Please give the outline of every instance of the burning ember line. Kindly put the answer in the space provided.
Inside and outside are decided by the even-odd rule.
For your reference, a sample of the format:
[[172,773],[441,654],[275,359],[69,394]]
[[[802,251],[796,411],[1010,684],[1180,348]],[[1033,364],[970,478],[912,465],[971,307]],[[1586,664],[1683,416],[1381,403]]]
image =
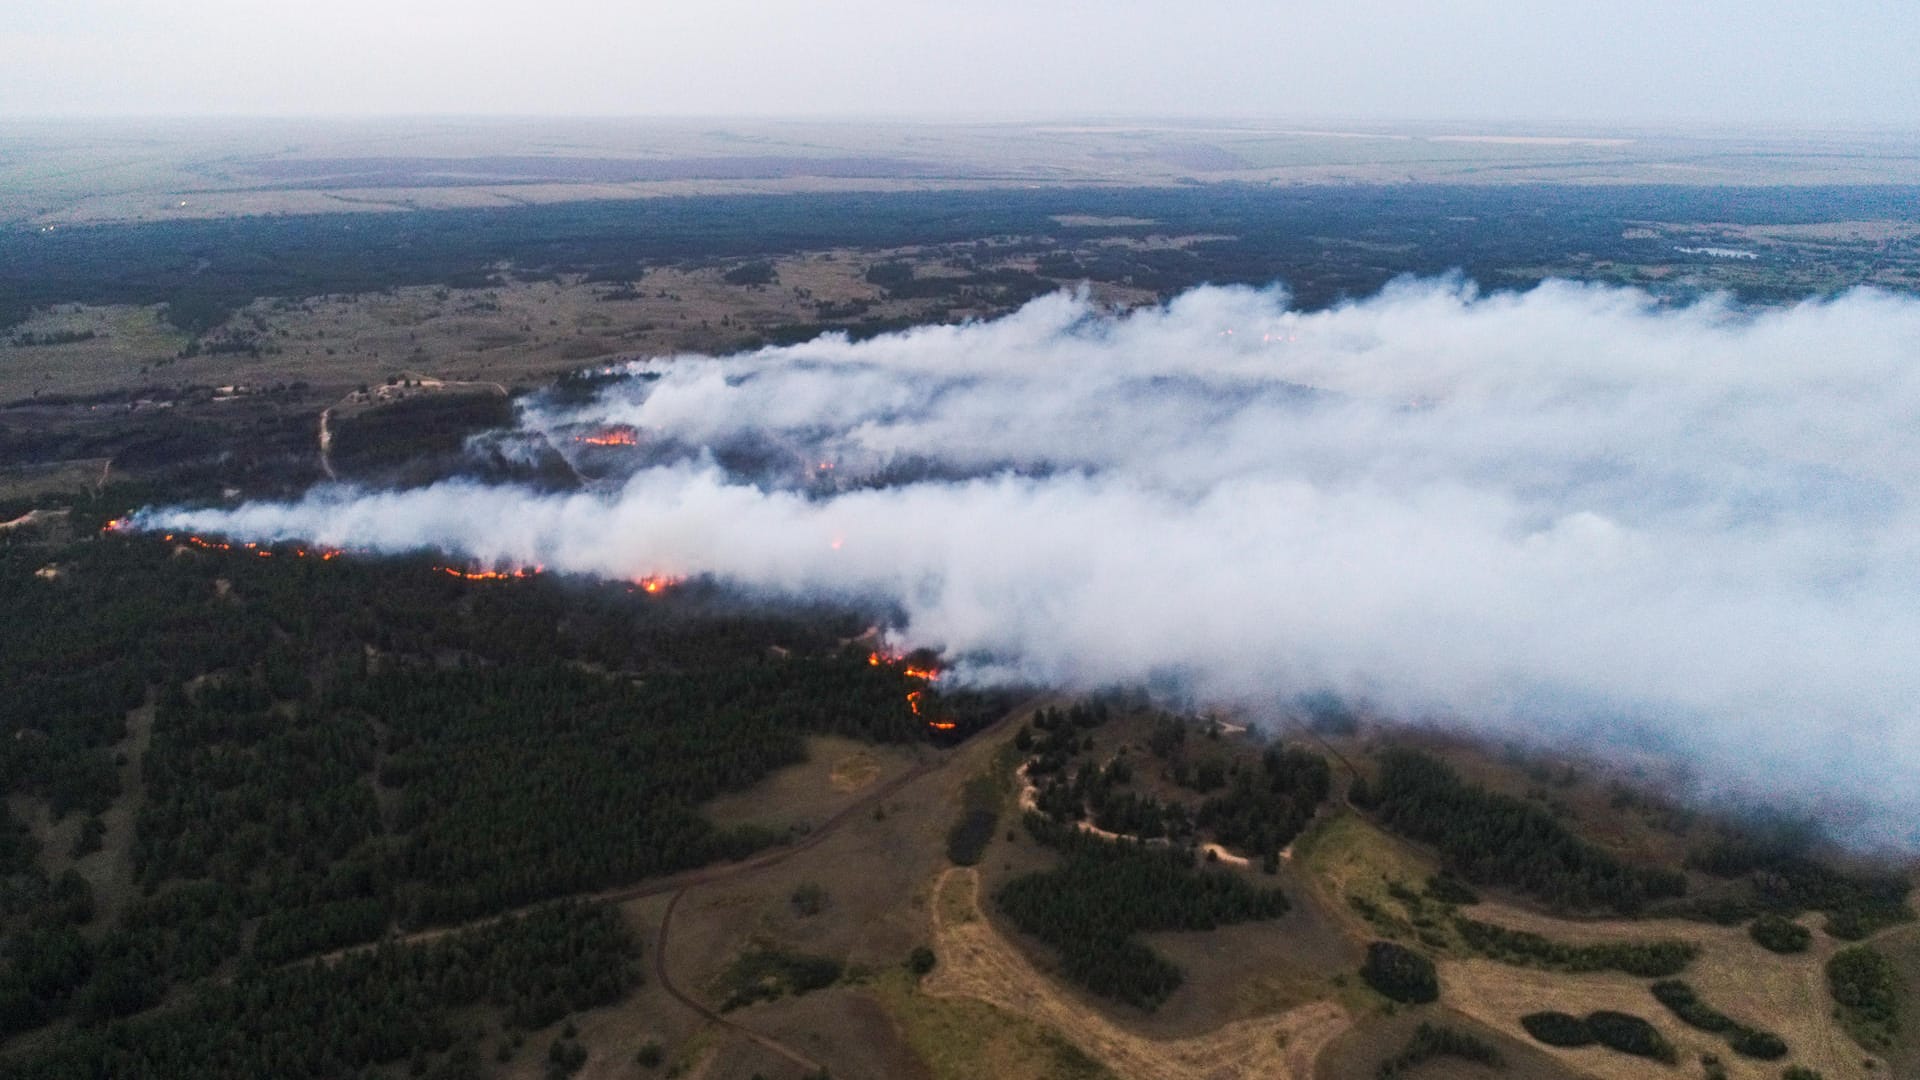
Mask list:
[[435,571],[463,580],[474,581],[495,581],[522,580],[536,576],[544,572],[543,566],[509,568],[502,570],[466,570],[440,565],[433,567]]
[[[296,547],[288,550],[276,550],[256,542],[245,542],[238,545],[193,534],[165,533],[159,538],[165,543],[176,543],[209,552],[227,553],[242,552],[264,559],[280,556],[301,559],[316,557],[321,561],[330,561],[347,553],[344,549]],[[430,570],[464,581],[489,582],[524,580],[543,574],[544,565],[498,569],[471,569],[436,564]],[[681,583],[680,577],[663,574],[649,574],[631,579],[631,586],[650,595],[657,595]],[[124,517],[109,520],[102,533],[130,533],[134,531]]]
[[902,654],[894,653],[870,652],[868,660],[869,665],[875,667],[901,665],[901,673],[907,677],[929,682],[936,681],[942,676],[939,668],[915,666],[907,662],[907,657]]
[[[239,550],[249,552],[259,558],[272,558],[280,555],[301,559],[316,557],[322,561],[329,561],[345,553],[338,549],[319,549],[313,552],[306,548],[296,548],[289,551],[278,551],[250,542],[240,545]],[[176,542],[206,551],[217,552],[232,552],[236,550],[235,546],[229,543],[207,539],[197,535],[178,536],[169,532],[160,538],[165,542]]]
[[592,435],[581,435],[572,437],[574,442],[591,446],[612,447],[616,446],[629,447],[638,445],[638,432],[630,426],[620,425],[605,429]]

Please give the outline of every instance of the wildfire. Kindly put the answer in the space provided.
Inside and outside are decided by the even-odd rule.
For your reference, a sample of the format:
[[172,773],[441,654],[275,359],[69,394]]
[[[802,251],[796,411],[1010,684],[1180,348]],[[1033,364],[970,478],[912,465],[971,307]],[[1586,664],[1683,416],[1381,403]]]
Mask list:
[[641,591],[650,595],[657,595],[669,588],[679,584],[679,578],[668,575],[646,575],[632,579],[631,583]]
[[[239,550],[250,553],[259,558],[272,558],[278,555],[303,559],[316,556],[322,561],[331,561],[344,553],[338,549],[319,549],[311,551],[303,546],[287,551],[277,551],[254,542],[240,544]],[[204,551],[221,552],[232,552],[236,550],[234,545],[226,542],[210,540],[194,534],[180,535],[169,533],[160,538],[165,542],[179,542]]]
[[[899,665],[901,675],[927,683],[936,682],[940,677],[941,671],[929,663],[924,666],[911,662],[906,655],[872,650],[867,657],[869,665],[875,667],[888,667]],[[906,701],[913,716],[921,716],[925,693],[925,689],[913,689],[906,694]],[[925,722],[930,730],[943,732],[955,730],[958,726],[955,721],[938,718],[930,718]],[[914,655],[929,656],[925,651]]]
[[912,663],[905,654],[874,651],[869,653],[868,664],[875,667],[901,665],[901,673],[907,677],[929,682],[937,681],[942,674],[938,668],[930,666],[918,666]]
[[572,441],[586,445],[605,447],[629,447],[638,445],[638,433],[633,427],[626,425],[615,425],[590,435],[575,436]]
[[543,572],[544,567],[536,565],[530,568],[518,567],[501,570],[484,569],[480,570],[467,570],[446,566],[437,566],[433,568],[437,571],[462,580],[477,581],[493,581],[520,580],[533,577]]

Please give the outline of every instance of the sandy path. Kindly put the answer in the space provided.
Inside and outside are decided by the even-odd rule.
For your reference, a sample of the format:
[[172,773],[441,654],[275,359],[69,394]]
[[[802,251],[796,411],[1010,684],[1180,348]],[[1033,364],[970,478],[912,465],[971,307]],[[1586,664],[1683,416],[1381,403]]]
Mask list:
[[[1037,787],[1029,777],[1026,765],[1022,765],[1016,774],[1021,786],[1019,797],[1019,805],[1023,813],[1038,812],[1037,799]],[[1212,854],[1218,864],[1240,867],[1251,866],[1251,859],[1234,853],[1218,843],[1206,842],[1199,846],[1203,854]],[[1083,819],[1074,823],[1078,830],[1113,841],[1135,838],[1102,829],[1090,822]],[[1281,853],[1283,858],[1291,858],[1290,849]],[[1145,843],[1168,843],[1164,840],[1150,840]]]

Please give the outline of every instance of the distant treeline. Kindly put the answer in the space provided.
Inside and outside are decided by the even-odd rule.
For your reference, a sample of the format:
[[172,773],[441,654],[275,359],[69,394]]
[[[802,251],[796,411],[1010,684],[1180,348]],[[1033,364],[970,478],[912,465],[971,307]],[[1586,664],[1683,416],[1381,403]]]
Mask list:
[[[632,282],[654,265],[765,258],[801,251],[952,243],[988,237],[1019,237],[1036,258],[1049,279],[1119,281],[1164,293],[1203,283],[1286,283],[1308,308],[1370,293],[1395,276],[1460,270],[1492,285],[1524,282],[1511,268],[1544,265],[1576,252],[1600,259],[1669,258],[1663,240],[1624,237],[1630,223],[1647,220],[1779,224],[1908,216],[1920,193],[1911,187],[1742,188],[1411,185],[1271,188],[1249,184],[1187,188],[1018,190],[691,197],[379,214],[286,215],[35,230],[21,227],[0,231],[0,329],[18,324],[34,309],[62,302],[166,304],[169,321],[192,333],[205,332],[252,298],[372,292],[405,285],[485,286],[503,263],[530,280],[572,273],[611,283]],[[1209,234],[1228,238],[1167,251],[1107,248],[1067,256],[1056,249],[1081,239],[1151,233]],[[1057,214],[1146,218],[1153,224],[1060,226]],[[933,289],[903,277],[890,288]]]

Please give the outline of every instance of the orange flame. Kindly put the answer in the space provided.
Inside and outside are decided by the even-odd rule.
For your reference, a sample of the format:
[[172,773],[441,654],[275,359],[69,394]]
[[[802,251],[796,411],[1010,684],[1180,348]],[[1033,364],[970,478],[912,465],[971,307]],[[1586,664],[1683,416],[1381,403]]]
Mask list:
[[916,690],[908,693],[906,698],[913,715],[917,716],[920,715],[920,703],[923,697],[924,692]]
[[544,568],[537,565],[531,568],[518,567],[501,570],[467,570],[446,566],[435,566],[435,570],[459,579],[473,581],[492,581],[521,580],[535,576],[543,572]]
[[657,595],[669,588],[679,584],[679,578],[668,575],[645,575],[631,579],[631,583],[643,592],[652,595]]
[[638,442],[638,433],[633,427],[626,425],[616,425],[591,435],[575,436],[573,441],[587,445],[607,447],[618,446],[636,446]]
[[952,721],[940,721],[934,720],[928,722],[927,726],[931,729],[939,731],[950,731],[957,728],[957,723]]

